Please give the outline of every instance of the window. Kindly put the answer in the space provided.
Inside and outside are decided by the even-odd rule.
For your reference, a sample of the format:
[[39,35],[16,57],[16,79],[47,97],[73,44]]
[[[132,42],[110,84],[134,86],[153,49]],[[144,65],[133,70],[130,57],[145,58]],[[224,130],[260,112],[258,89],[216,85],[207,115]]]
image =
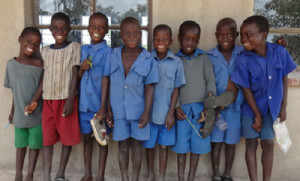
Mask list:
[[126,17],[131,16],[138,19],[142,28],[142,35],[141,44],[144,48],[149,49],[151,48],[151,33],[148,33],[152,25],[152,0],[33,0],[34,14],[33,25],[41,30],[43,37],[43,42],[42,46],[48,45],[54,43],[54,40],[48,27],[50,23],[51,17],[55,12],[64,12],[70,17],[72,30],[69,35],[69,40],[76,41],[82,44],[90,44],[90,39],[87,28],[89,16],[95,12],[102,12],[109,18],[109,31],[105,38],[109,46],[114,47],[120,46],[122,42],[119,36],[120,22]]
[[290,0],[255,0],[254,5],[254,14],[264,15],[269,20],[270,26],[270,32],[268,38],[268,40],[273,42],[281,36],[285,37],[288,41],[288,45],[287,49],[288,49],[295,62],[300,66],[300,1]]

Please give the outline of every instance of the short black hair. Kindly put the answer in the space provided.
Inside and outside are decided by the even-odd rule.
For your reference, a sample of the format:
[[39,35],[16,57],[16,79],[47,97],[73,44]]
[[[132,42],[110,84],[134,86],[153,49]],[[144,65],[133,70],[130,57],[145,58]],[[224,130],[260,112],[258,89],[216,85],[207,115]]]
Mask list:
[[54,20],[62,20],[66,22],[66,24],[70,26],[70,20],[69,16],[64,13],[60,12],[56,13],[51,17],[51,22]]
[[179,31],[179,35],[183,35],[185,30],[188,29],[197,29],[200,36],[201,30],[201,28],[199,24],[194,21],[188,20],[189,21],[184,21],[180,26]]
[[254,23],[258,28],[260,33],[263,32],[267,32],[268,34],[269,30],[269,24],[267,18],[263,17],[265,16],[258,15],[254,15],[249,17],[243,21],[243,24],[250,24]]
[[216,26],[216,31],[218,31],[218,29],[225,25],[229,25],[231,29],[237,32],[237,25],[235,20],[229,17],[224,17],[226,18],[222,18],[218,23]]
[[160,24],[156,26],[153,30],[153,36],[159,31],[168,31],[171,38],[172,36],[172,30],[168,25],[164,24]]
[[33,33],[39,36],[40,38],[40,40],[42,40],[42,36],[40,32],[37,28],[33,27],[25,27],[21,33],[20,37],[23,37],[31,33]]
[[139,26],[140,28],[140,23],[139,22],[136,18],[132,17],[126,17],[126,18],[122,20],[120,25],[120,29],[122,29],[123,26],[129,24],[135,24]]
[[100,12],[96,12],[92,14],[89,19],[90,20],[95,17],[100,17],[104,19],[105,19],[107,27],[108,27],[108,19],[106,15]]

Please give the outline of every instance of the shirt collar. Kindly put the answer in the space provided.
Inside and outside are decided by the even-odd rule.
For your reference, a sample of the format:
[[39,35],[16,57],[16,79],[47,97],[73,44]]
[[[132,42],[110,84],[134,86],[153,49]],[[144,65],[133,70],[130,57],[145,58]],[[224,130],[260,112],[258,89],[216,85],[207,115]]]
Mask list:
[[[163,60],[168,60],[166,59],[171,60],[176,58],[174,54],[169,50],[168,51],[168,52],[166,56]],[[155,60],[160,60],[158,56],[157,55],[156,49],[155,48],[152,52],[153,57],[154,55]]]
[[[218,46],[218,44],[216,47],[207,52],[209,55],[212,55],[216,57],[220,55],[221,55],[223,54],[219,51]],[[243,47],[234,45],[234,49],[233,50],[232,55],[238,55],[242,53],[244,49]]]
[[[273,50],[277,47],[282,45],[278,45],[273,43],[266,42],[267,50],[267,54],[273,52]],[[257,54],[252,51],[249,51],[245,50],[244,53],[244,55],[249,56],[257,56]]]
[[195,57],[199,55],[205,54],[205,52],[203,50],[196,48],[194,55],[190,57],[182,53],[182,49],[178,50],[180,51],[176,53],[176,56],[183,57],[189,60],[190,60]]
[[94,49],[92,50],[96,52],[100,49],[107,46],[106,40],[103,40],[103,41],[99,43],[94,45],[92,44],[91,43],[91,48]]

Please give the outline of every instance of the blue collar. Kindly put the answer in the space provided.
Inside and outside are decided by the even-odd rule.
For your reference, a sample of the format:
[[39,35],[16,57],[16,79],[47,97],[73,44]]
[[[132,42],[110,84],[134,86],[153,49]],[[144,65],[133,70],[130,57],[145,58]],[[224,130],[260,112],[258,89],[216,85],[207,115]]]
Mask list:
[[[169,49],[168,52],[166,56],[163,60],[168,60],[166,59],[171,60],[176,58],[176,57]],[[152,52],[152,54],[156,60],[160,60],[158,56],[157,55],[156,49],[155,48]]]
[[[207,52],[207,54],[212,55],[216,57],[219,57],[217,56],[221,55],[223,54],[219,51],[218,46],[219,48],[218,44],[216,47]],[[244,49],[243,47],[234,45],[234,49],[233,50],[232,55],[238,55],[242,53]]]
[[93,50],[95,52],[99,51],[98,50],[107,46],[106,40],[103,40],[103,41],[99,43],[94,45],[92,44],[90,44],[90,46]]
[[[279,46],[282,46],[277,44],[266,42],[267,50],[266,49],[267,53],[266,54],[272,53],[275,48]],[[249,56],[260,56],[258,55],[252,51],[249,51],[245,50],[244,53],[244,55]]]
[[176,56],[183,57],[187,59],[188,60],[190,60],[195,57],[199,55],[202,55],[206,53],[200,49],[196,48],[196,49],[193,56],[190,57],[182,53],[182,49],[178,50],[180,51],[176,53]]

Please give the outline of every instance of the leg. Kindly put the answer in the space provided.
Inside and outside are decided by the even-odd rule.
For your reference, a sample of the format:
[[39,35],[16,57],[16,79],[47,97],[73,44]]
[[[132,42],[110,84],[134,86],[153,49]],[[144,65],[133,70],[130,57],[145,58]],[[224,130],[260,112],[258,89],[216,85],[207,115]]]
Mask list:
[[246,155],[245,153],[247,167],[248,169],[248,173],[251,180],[252,181],[257,181],[257,170],[256,153],[258,143],[256,138],[252,138],[254,139],[246,139]]
[[141,141],[136,140],[132,138],[131,141],[131,143],[132,155],[134,155],[134,157],[132,156],[132,168],[133,170],[132,181],[138,181],[139,179],[139,174],[141,169],[142,157],[142,146]]
[[219,169],[220,162],[220,158],[222,143],[213,143],[212,141],[211,146],[212,146],[211,157],[212,165],[213,173],[213,177],[218,177],[220,176]]
[[159,146],[159,181],[163,181],[165,180],[165,176],[167,164],[168,154],[168,147],[166,146]]
[[27,149],[27,147],[23,148],[17,148],[16,153],[16,170],[15,181],[22,181],[22,172],[24,164],[24,160],[26,155]]
[[36,167],[36,165],[39,153],[39,149],[30,149],[29,154],[29,162],[28,171],[25,181],[33,181],[33,174]]
[[273,162],[273,154],[274,144],[273,140],[262,140],[261,142],[262,152],[262,156],[261,160],[263,168],[263,180],[266,181],[270,181],[271,179],[272,170]]
[[59,169],[56,175],[56,178],[65,178],[65,171],[69,158],[72,148],[72,146],[64,146],[63,144],[62,149],[62,151],[60,160],[60,164]]
[[43,149],[43,153],[44,167],[44,181],[51,181],[51,173],[52,165],[53,149],[53,145],[49,146],[45,146]]
[[147,148],[146,151],[147,160],[148,176],[147,181],[153,181],[154,179],[154,164],[155,152],[155,148]]
[[91,181],[93,180],[91,166],[92,159],[93,141],[94,139],[91,137],[92,133],[87,133],[89,134],[84,134],[84,161],[85,173],[83,178],[81,178],[81,181]]
[[231,177],[231,170],[233,165],[235,154],[235,144],[225,144],[225,170],[224,175]]
[[122,178],[122,181],[129,181],[128,171],[129,157],[129,145],[130,141],[131,140],[127,139],[123,141],[119,141],[118,144],[119,149],[118,152],[118,158],[120,170]]
[[195,177],[195,174],[197,169],[199,158],[200,155],[198,154],[191,153],[190,158],[190,166],[189,170],[188,181],[193,181]]
[[106,164],[108,152],[108,146],[103,146],[99,145],[99,168],[98,175],[96,181],[104,181],[105,171]]
[[186,154],[177,154],[177,158],[178,174],[178,181],[184,181],[185,170],[186,158]]

